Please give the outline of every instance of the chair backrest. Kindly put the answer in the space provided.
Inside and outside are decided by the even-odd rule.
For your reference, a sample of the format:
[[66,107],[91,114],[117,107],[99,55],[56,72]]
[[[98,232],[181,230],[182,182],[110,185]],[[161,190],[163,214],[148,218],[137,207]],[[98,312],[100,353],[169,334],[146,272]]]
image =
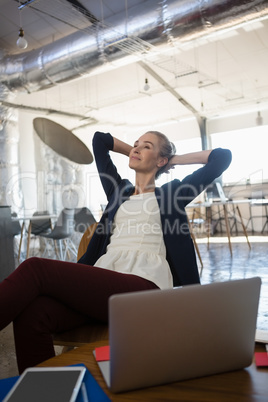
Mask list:
[[95,231],[98,224],[98,222],[94,222],[96,223],[91,224],[86,230],[81,239],[78,249],[77,257],[77,261],[83,256],[87,249],[89,243]]
[[[33,234],[37,236],[41,234],[41,233],[45,233],[52,229],[52,225],[51,220],[49,217],[49,212],[47,211],[37,211],[32,215],[35,217],[40,216],[40,219],[35,219],[30,221],[31,225],[31,234]],[[47,218],[46,216],[47,214]]]
[[74,209],[72,209],[64,208],[61,212],[53,229],[50,235],[51,238],[58,239],[63,239],[69,237],[73,234],[74,230]]
[[88,227],[96,222],[96,221],[93,215],[90,210],[86,207],[81,207],[83,208],[76,208],[74,214],[74,221],[75,225],[74,230],[77,232],[84,233]]

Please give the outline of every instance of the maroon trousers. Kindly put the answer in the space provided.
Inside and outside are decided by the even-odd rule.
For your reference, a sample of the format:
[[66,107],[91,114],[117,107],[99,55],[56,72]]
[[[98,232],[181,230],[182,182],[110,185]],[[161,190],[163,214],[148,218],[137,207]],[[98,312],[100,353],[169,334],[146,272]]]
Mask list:
[[135,275],[125,274],[86,265],[33,257],[26,260],[6,279],[0,283],[0,330],[13,321],[14,335],[18,367],[20,374],[25,368],[34,366],[55,355],[53,344],[52,334],[71,329],[88,322],[93,318],[108,323],[108,300],[111,295],[118,293],[158,289],[154,283]]

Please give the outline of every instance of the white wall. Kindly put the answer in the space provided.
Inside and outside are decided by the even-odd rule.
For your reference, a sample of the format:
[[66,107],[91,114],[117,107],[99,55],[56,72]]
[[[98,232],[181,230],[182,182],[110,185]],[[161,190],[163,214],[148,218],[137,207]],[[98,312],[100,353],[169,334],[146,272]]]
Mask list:
[[[244,113],[236,114],[231,114],[223,116],[215,117],[209,120],[208,119],[207,128],[208,134],[230,131],[253,127],[257,126],[256,118],[257,116],[257,111],[258,109],[257,106],[255,110],[245,111]],[[263,125],[268,125],[268,109],[261,110],[261,115],[263,119]]]

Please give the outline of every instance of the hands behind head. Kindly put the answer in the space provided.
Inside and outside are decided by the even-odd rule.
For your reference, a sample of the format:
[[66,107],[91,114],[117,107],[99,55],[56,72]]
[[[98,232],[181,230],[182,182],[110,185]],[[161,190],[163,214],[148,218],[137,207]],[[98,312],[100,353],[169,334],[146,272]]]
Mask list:
[[165,172],[166,174],[170,173],[170,170],[175,169],[175,164],[171,162],[174,160],[174,155],[168,162],[165,166],[164,174]]

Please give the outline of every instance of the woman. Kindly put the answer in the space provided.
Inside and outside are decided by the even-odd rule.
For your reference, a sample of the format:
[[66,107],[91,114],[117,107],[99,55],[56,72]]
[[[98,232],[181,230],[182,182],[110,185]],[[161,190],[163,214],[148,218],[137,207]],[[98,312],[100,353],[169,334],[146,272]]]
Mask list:
[[[182,155],[175,155],[174,147],[163,134],[156,132],[149,132],[141,136],[132,147],[108,134],[98,132],[94,134],[93,144],[94,154],[101,181],[108,200],[107,207],[86,252],[77,264],[55,260],[32,258],[25,261],[7,278],[0,285],[0,330],[13,321],[15,343],[19,372],[54,356],[52,334],[74,328],[93,319],[108,322],[108,299],[112,294],[125,292],[167,288],[195,283],[199,283],[199,278],[194,250],[188,229],[185,206],[230,165],[231,155],[229,150],[218,149]],[[196,163],[205,165],[181,181],[173,180],[160,188],[155,187],[155,178],[175,165]],[[110,157],[110,150],[129,156],[129,167],[136,172],[135,187],[127,180],[120,177]]]

